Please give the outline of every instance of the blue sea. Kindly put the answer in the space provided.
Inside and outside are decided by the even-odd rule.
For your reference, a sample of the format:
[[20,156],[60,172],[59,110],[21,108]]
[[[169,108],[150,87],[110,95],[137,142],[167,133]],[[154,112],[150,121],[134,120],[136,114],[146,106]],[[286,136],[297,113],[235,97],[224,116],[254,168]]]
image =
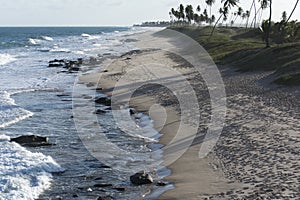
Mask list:
[[[129,176],[136,172],[136,165],[148,171],[147,165],[151,165],[151,154],[151,147],[155,146],[157,135],[152,132],[153,140],[147,141],[143,138],[126,135],[115,125],[111,113],[107,113],[97,118],[103,132],[107,134],[107,138],[113,143],[120,146],[129,153],[128,157],[121,158],[110,151],[110,161],[99,160],[91,155],[82,142],[74,124],[72,108],[73,85],[77,78],[77,74],[62,73],[62,68],[48,68],[48,61],[55,59],[63,59],[74,60],[81,58],[87,60],[92,57],[97,59],[106,55],[117,56],[136,48],[127,39],[134,39],[135,34],[147,31],[149,29],[126,27],[0,27],[0,168],[0,200],[21,199],[96,199],[100,196],[110,196],[116,199],[150,199],[155,198],[145,194],[150,194],[158,188],[154,186],[143,186],[137,187],[130,184]],[[10,138],[32,134],[49,137],[50,142],[56,145],[48,147],[25,148],[14,142],[10,142]],[[152,120],[142,114],[140,122],[147,130],[151,129]],[[144,152],[143,157],[133,157],[129,155],[137,151]],[[94,187],[95,184],[112,184],[112,186],[105,188]],[[93,66],[85,66],[87,72],[93,70]],[[99,145],[104,154],[108,147]],[[161,175],[156,173],[154,177],[158,180]],[[88,86],[82,85],[84,91],[88,90]],[[115,168],[105,165],[108,164],[119,166]],[[144,159],[150,159],[148,163]]]

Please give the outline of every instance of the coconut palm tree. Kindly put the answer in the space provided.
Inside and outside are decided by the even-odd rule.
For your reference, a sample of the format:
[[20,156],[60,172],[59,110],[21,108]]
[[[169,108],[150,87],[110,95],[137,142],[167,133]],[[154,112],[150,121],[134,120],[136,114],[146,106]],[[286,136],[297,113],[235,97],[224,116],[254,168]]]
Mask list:
[[190,24],[192,23],[190,22],[194,19],[194,15],[193,6],[191,5],[187,5],[185,9],[185,11],[186,17],[189,23]]
[[184,8],[183,4],[180,4],[179,9],[180,20],[182,17],[183,22],[185,19]]
[[211,12],[212,6],[215,2],[215,0],[206,0],[205,2],[210,8],[210,25],[212,21],[212,10]]
[[269,15],[268,24],[265,35],[266,48],[269,48],[270,46],[270,35],[272,20],[272,0],[258,0],[261,1],[263,5],[269,5]]
[[243,11],[242,7],[239,7],[237,12],[236,13],[236,17],[233,22],[234,24],[236,22],[237,18],[242,16],[243,12]]

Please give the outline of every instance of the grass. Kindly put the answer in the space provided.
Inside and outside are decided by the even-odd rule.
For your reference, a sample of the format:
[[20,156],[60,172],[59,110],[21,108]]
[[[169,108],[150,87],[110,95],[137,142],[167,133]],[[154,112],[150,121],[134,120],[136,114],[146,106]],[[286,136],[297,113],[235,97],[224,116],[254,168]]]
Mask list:
[[183,33],[192,38],[205,48],[211,56],[217,65],[226,65],[234,67],[239,71],[259,71],[274,70],[278,78],[275,82],[278,84],[289,85],[300,85],[299,81],[300,63],[300,41],[278,45],[273,43],[271,48],[265,48],[265,45],[262,39],[262,34],[259,29],[249,29],[232,27],[232,28],[218,27],[212,37],[209,36],[213,27],[195,27],[187,26],[185,27],[171,27],[170,29]]

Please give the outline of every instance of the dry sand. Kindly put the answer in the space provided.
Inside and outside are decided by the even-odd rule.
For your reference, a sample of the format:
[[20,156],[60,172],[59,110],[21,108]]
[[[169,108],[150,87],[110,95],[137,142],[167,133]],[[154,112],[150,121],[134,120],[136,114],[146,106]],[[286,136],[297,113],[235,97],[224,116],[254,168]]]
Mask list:
[[[165,192],[159,199],[255,199],[262,198],[279,199],[283,198],[290,199],[297,199],[300,195],[300,162],[299,151],[300,147],[299,106],[299,97],[292,95],[297,89],[292,90],[292,94],[279,87],[270,89],[260,84],[257,80],[262,80],[270,74],[260,73],[241,74],[224,67],[220,69],[226,88],[228,103],[228,108],[225,128],[213,152],[203,159],[199,159],[198,154],[201,144],[201,140],[196,140],[179,159],[167,166],[173,173],[166,179],[174,184],[176,189]],[[182,77],[170,77],[163,68],[154,67],[156,71],[153,75],[149,69],[149,64],[158,62],[163,66],[167,66],[175,69],[186,78],[190,80],[190,84],[194,87],[200,104],[201,122],[198,135],[206,131],[210,117],[210,106],[209,95],[201,77],[195,75],[193,68],[188,67],[188,64],[179,58],[172,57],[168,52],[156,49],[132,53],[119,58],[106,61],[100,65],[108,71],[81,76],[80,80],[87,82],[97,83],[97,87],[102,87],[104,93],[111,94],[115,87],[114,95],[121,97],[130,91],[132,87],[122,84],[115,88],[116,83],[126,74],[131,74],[130,81],[135,82],[135,76],[148,81],[156,73],[160,74],[159,78],[168,80],[168,84],[181,82]],[[163,135],[159,142],[166,145],[175,137],[180,123],[180,110],[175,98],[169,91],[161,87],[148,87],[138,91],[129,100],[125,95],[121,103],[129,101],[131,106],[142,112],[147,112],[154,121],[154,125]],[[143,38],[154,37],[156,41],[166,42],[166,38],[158,38],[149,33],[135,36],[141,41],[135,44],[143,48]],[[157,105],[163,105],[163,109]]]

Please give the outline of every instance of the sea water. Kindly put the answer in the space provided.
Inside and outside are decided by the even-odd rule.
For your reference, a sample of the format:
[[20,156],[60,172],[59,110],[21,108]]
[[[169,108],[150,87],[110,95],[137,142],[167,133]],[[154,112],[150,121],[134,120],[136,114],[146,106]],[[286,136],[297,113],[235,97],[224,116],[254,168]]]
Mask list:
[[[55,59],[64,59],[75,60],[79,58],[87,59],[104,55],[120,55],[135,48],[124,40],[136,33],[147,31],[143,29],[136,29],[128,27],[3,27],[0,30],[0,163],[0,199],[50,199],[56,198],[71,199],[77,196],[87,199],[95,199],[97,195],[109,195],[119,199],[136,199],[143,198],[143,194],[148,191],[150,187],[134,187],[129,183],[128,178],[131,173],[136,172],[135,166],[145,165],[140,158],[111,156],[115,158],[108,162],[99,160],[92,156],[82,142],[74,124],[72,101],[73,86],[77,75],[61,73],[62,68],[48,68],[48,61]],[[98,121],[110,141],[126,149],[129,153],[138,151],[146,154],[152,151],[149,147],[155,143],[158,133],[151,133],[153,140],[145,141],[145,139],[124,134],[114,123],[112,115],[109,111],[107,114],[98,117]],[[33,134],[49,137],[50,142],[57,145],[49,147],[25,148],[16,143],[8,141],[13,137]],[[126,188],[124,192],[116,190],[98,191],[91,193],[95,177],[113,185]],[[151,132],[151,119],[143,116],[140,123]],[[119,166],[129,166],[117,169],[104,167],[106,163],[112,164],[126,163]],[[103,153],[107,147],[103,146]],[[87,87],[82,91],[88,91]]]

